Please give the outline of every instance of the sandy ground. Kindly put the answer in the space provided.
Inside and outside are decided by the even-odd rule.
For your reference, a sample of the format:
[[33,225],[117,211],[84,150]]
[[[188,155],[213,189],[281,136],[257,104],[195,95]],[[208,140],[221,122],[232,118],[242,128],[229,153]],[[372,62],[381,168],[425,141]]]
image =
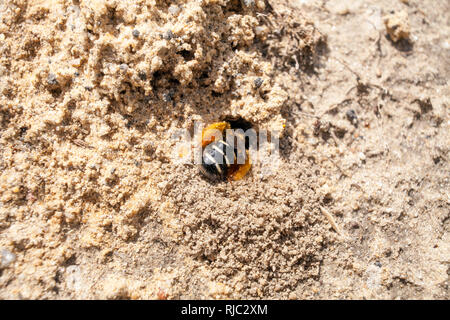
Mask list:
[[[450,227],[449,145],[450,3],[431,0],[285,1],[239,0],[166,1],[7,1],[0,2],[0,299],[212,299],[216,298],[237,299],[449,299]],[[199,175],[197,166],[173,163],[171,133],[178,128],[192,129],[193,121],[214,122],[227,116],[242,117],[258,129],[281,130],[281,166],[269,175],[261,175],[257,165],[243,181],[212,183]]]

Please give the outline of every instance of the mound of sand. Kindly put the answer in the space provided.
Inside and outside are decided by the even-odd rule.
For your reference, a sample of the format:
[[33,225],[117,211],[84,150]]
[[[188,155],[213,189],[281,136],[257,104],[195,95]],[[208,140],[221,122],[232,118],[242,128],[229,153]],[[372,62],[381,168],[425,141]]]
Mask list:
[[[448,9],[426,27],[417,28],[419,12],[410,4],[412,35],[422,32],[423,39],[398,45],[383,36],[382,4],[356,4],[343,10],[333,1],[324,6],[309,2],[217,0],[143,1],[78,1],[46,0],[29,2],[8,0],[0,4],[0,298],[129,298],[138,299],[219,298],[445,297],[448,256],[448,124],[448,65],[437,72],[446,48],[438,47],[445,36],[436,32]],[[211,183],[200,176],[196,166],[173,163],[171,156],[175,142],[170,136],[176,129],[191,129],[195,120],[209,124],[226,117],[242,117],[257,128],[281,131],[281,166],[269,175],[260,175],[257,165],[247,178],[233,183]],[[422,50],[434,53],[428,60]],[[421,12],[431,12],[425,3]],[[393,10],[407,6],[399,2]],[[434,38],[431,49],[426,39]]]

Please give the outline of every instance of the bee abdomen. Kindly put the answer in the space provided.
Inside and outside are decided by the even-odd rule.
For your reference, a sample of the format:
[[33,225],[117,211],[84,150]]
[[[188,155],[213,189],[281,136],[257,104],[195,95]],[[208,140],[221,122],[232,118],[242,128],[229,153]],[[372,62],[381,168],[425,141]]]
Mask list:
[[235,161],[235,156],[234,149],[229,146],[225,141],[219,140],[208,145],[204,148],[203,153],[203,161],[201,167],[202,172],[206,175],[211,178],[226,178],[229,168]]

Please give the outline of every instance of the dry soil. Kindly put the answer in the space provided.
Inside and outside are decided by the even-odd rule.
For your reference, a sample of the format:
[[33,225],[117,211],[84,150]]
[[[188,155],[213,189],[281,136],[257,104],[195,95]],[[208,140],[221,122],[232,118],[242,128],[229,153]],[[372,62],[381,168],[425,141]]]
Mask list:
[[[450,5],[449,1],[391,0],[321,1],[317,0],[236,0],[120,1],[48,0],[32,1],[0,0],[0,299],[212,299],[216,298],[239,299],[448,299],[450,264],[450,186],[449,145]],[[242,117],[258,129],[280,130],[280,168],[267,174],[257,164],[242,181],[213,183],[200,176],[197,166],[176,163],[172,156],[175,142],[170,135],[181,127],[192,131],[195,120],[210,124],[226,117]]]

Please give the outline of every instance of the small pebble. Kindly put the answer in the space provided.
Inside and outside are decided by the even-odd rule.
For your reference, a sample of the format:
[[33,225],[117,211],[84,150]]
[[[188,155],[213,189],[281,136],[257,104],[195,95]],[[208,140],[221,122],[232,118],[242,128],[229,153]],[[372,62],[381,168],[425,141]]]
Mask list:
[[56,78],[56,75],[52,73],[49,73],[48,77],[47,78],[47,83],[51,85],[56,85],[58,82]]
[[263,34],[264,30],[265,32],[265,28],[261,26],[257,26],[256,28],[255,26],[255,33],[256,35],[260,35]]
[[373,264],[376,266],[380,268],[382,267],[382,264],[378,261],[377,261]]
[[346,114],[347,118],[352,124],[356,124],[358,119],[357,118],[356,112],[352,109],[348,109],[350,110],[347,110]]
[[135,29],[132,31],[133,38],[134,37],[136,38],[139,37],[140,33],[139,30]]
[[244,5],[247,7],[253,6],[255,3],[255,1],[253,0],[243,0]]
[[171,40],[174,36],[174,35],[171,30],[166,31],[163,35],[163,39],[167,40]]
[[366,159],[366,157],[364,153],[362,152],[361,151],[358,155],[358,156],[360,160],[360,161],[364,162]]
[[8,250],[7,249],[3,249],[1,252],[0,257],[0,269],[6,268],[12,264],[16,259],[16,255]]
[[120,64],[119,67],[120,70],[125,71],[128,69],[128,65],[124,63],[122,64]]
[[407,40],[410,39],[411,34],[411,30],[408,12],[405,10],[398,12],[391,12],[391,14],[384,17],[383,20],[388,34],[390,38],[393,42],[397,42],[403,39]]
[[376,72],[376,75],[379,79],[382,75],[382,73],[381,69],[378,68]]
[[262,78],[259,77],[254,80],[254,84],[257,89],[260,88],[264,81]]
[[173,15],[175,15],[179,13],[180,9],[179,7],[175,5],[171,5],[168,10],[170,14],[171,13]]

